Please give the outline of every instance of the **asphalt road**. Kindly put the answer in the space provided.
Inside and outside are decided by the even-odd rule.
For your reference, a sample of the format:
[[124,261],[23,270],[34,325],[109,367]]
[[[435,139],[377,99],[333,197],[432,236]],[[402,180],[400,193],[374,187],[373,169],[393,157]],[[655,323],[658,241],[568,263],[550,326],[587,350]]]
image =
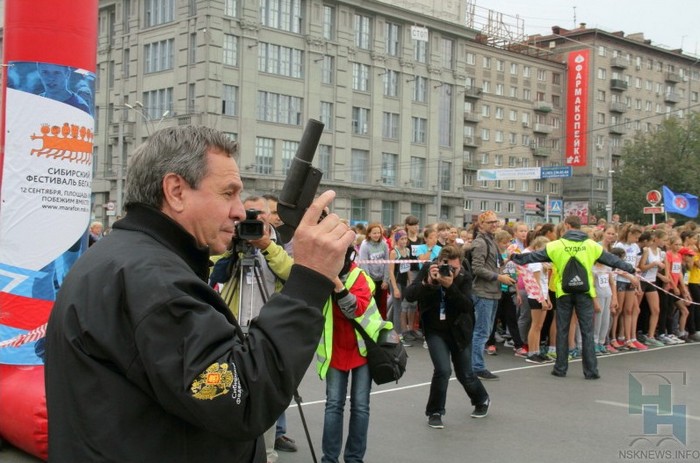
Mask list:
[[[700,343],[653,349],[645,352],[615,354],[599,358],[600,381],[584,380],[579,360],[571,362],[567,378],[550,376],[551,365],[532,365],[512,355],[512,350],[499,345],[499,356],[487,356],[487,366],[502,377],[499,381],[489,381],[484,384],[493,400],[488,418],[477,420],[469,417],[472,408],[459,384],[454,380],[450,382],[444,430],[437,430],[427,427],[424,411],[432,369],[427,351],[418,345],[410,348],[408,370],[399,383],[373,388],[368,449],[365,462],[415,463],[438,462],[482,462],[595,463],[628,461],[681,462],[700,462]],[[325,387],[311,368],[300,388],[304,412],[319,462],[324,407]],[[644,434],[645,421],[653,421],[654,415],[645,419],[634,405],[652,404],[658,394],[677,407],[677,426],[661,425]],[[299,452],[282,453],[278,461],[282,463],[308,463],[313,462],[296,405],[287,410],[289,433],[299,444]],[[2,463],[32,463],[40,461],[15,449],[5,447],[0,453]],[[639,386],[642,393],[634,392],[634,386]]]

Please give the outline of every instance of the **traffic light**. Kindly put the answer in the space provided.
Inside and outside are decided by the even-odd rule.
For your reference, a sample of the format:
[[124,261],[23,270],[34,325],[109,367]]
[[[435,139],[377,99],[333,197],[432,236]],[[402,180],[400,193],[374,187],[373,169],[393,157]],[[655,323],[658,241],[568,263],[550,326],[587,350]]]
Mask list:
[[544,217],[546,214],[546,200],[543,198],[537,197],[536,200],[536,210],[535,214],[538,216]]

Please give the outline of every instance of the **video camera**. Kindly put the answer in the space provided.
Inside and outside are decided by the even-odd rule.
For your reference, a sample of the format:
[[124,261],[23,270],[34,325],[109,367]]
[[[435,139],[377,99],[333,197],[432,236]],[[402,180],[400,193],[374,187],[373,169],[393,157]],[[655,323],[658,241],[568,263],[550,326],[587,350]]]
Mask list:
[[254,209],[246,209],[246,219],[241,221],[236,224],[236,237],[240,240],[256,240],[262,238],[264,234],[264,222],[257,219],[257,218],[261,211]]

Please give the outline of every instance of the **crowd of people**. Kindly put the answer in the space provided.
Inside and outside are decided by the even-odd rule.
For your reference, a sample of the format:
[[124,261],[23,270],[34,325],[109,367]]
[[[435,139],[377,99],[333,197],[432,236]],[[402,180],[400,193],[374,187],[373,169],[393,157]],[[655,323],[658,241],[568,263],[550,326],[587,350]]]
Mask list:
[[[557,360],[557,310],[563,291],[557,294],[558,271],[553,258],[548,257],[521,266],[522,258],[513,254],[539,253],[547,257],[546,248],[551,243],[560,239],[571,229],[577,230],[578,240],[590,240],[600,246],[604,262],[594,258],[590,267],[591,289],[591,328],[582,332],[576,311],[572,315],[565,344],[567,358],[580,358],[584,353],[582,337],[591,334],[593,355],[600,356],[627,350],[644,350],[665,345],[700,341],[700,254],[698,244],[700,228],[693,220],[677,227],[673,220],[654,225],[644,226],[628,223],[598,221],[596,225],[581,225],[577,219],[569,218],[558,224],[546,223],[530,226],[524,222],[506,223],[497,219],[493,212],[488,211],[479,216],[479,222],[462,229],[443,222],[425,225],[422,235],[416,232],[417,217],[407,216],[404,225],[391,227],[384,235],[391,254],[390,263],[386,264],[392,284],[388,313],[400,328],[404,344],[409,348],[421,339],[420,306],[410,305],[401,290],[409,285],[416,274],[406,270],[408,265],[423,265],[415,261],[434,261],[443,245],[457,246],[464,255],[463,268],[471,273],[475,321],[472,366],[481,380],[498,380],[484,365],[484,355],[496,355],[512,348],[514,355],[532,363],[548,363]],[[356,227],[358,249],[366,242],[365,230],[361,225]],[[613,267],[608,253],[630,265],[625,269]],[[406,238],[410,231],[416,239],[408,246]],[[360,265],[373,265],[368,261],[361,261]],[[407,260],[412,264],[402,264],[399,260]],[[373,223],[374,230],[382,226]],[[375,273],[380,264],[374,264]]]
[[[353,229],[338,214],[324,214],[335,193],[323,192],[309,208],[290,242],[283,242],[275,227],[280,225],[275,196],[240,197],[243,186],[234,157],[238,147],[219,131],[181,126],[156,132],[133,154],[126,191],[126,214],[104,238],[98,223],[91,227],[92,245],[72,269],[61,288],[48,324],[46,340],[46,380],[50,454],[55,460],[86,461],[101,457],[115,461],[150,459],[187,462],[204,457],[236,461],[275,462],[279,451],[296,451],[295,440],[287,435],[284,413],[311,361],[327,384],[321,462],[362,462],[366,451],[371,383],[366,344],[356,325],[375,341],[383,330],[396,328],[405,347],[424,345],[434,366],[425,412],[428,427],[442,429],[451,369],[473,405],[472,419],[487,417],[492,400],[482,381],[500,379],[487,368],[487,356],[507,352],[535,364],[555,362],[551,373],[559,378],[567,375],[569,358],[581,355],[585,379],[599,380],[596,357],[621,350],[643,350],[669,344],[700,341],[700,257],[697,225],[642,227],[632,224],[605,224],[583,228],[578,217],[568,217],[560,224],[503,223],[492,210],[483,212],[472,227],[464,229],[442,222],[421,227],[418,217],[410,215],[388,231],[379,222]],[[238,225],[253,209],[262,225],[256,237],[240,238]],[[344,411],[349,388],[351,405],[347,437],[343,436]]]

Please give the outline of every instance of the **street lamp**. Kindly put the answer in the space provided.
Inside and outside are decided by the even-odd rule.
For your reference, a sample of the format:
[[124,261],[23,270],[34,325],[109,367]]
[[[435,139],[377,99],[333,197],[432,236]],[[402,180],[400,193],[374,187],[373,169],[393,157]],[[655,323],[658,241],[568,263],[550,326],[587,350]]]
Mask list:
[[[136,101],[133,106],[128,103],[124,103],[125,107],[132,110],[136,112],[141,116],[144,121],[147,133],[150,138],[151,132],[150,128],[153,123],[153,119],[144,111],[144,106],[140,101]],[[154,131],[157,131],[160,127],[165,117],[169,116],[170,110],[165,110],[154,127]]]

